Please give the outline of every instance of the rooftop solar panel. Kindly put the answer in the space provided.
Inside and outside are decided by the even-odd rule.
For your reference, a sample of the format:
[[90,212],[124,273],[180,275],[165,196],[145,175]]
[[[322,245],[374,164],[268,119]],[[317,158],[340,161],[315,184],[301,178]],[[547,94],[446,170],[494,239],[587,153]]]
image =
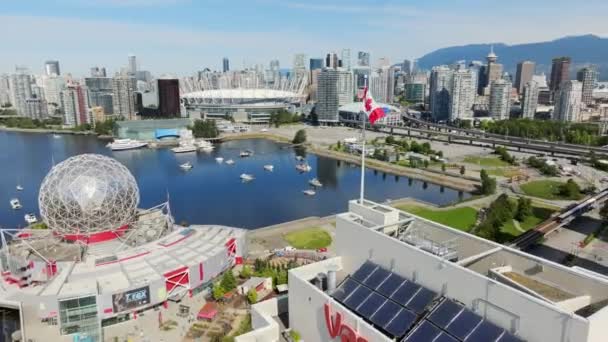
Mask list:
[[430,315],[429,320],[434,323],[440,328],[444,328],[464,309],[461,305],[454,302],[446,298]]
[[362,304],[357,311],[361,316],[369,320],[372,315],[383,305],[386,300],[386,298],[376,293],[372,293]]
[[471,311],[464,309],[447,327],[445,330],[454,336],[462,340],[463,340],[479,325],[482,320],[482,318]]
[[411,310],[417,314],[422,314],[427,308],[435,298],[437,295],[436,293],[430,290],[423,287],[416,294],[406,305],[407,308]]
[[383,327],[387,332],[393,336],[398,337],[403,336],[412,326],[416,320],[417,315],[406,309],[402,309],[388,324]]
[[372,290],[364,286],[359,286],[344,302],[345,305],[351,309],[356,311],[357,308],[372,294]]
[[504,329],[500,328],[488,321],[482,321],[465,340],[467,342],[480,342],[495,341],[504,333]]
[[421,286],[414,283],[410,281],[404,283],[389,297],[401,305],[405,306],[408,301],[421,289]]
[[404,342],[425,342],[432,341],[441,333],[441,329],[436,326],[430,322],[425,320],[423,323],[416,327],[414,331],[401,341]]
[[341,302],[345,302],[343,301],[360,285],[352,279],[348,279],[342,283],[334,292],[332,296],[337,300]]
[[380,267],[379,267],[362,283],[369,287],[373,289],[377,289],[382,282],[387,279],[387,277],[392,273]]
[[390,297],[400,285],[404,282],[405,282],[405,279],[394,273],[391,273],[390,275],[377,289],[378,292],[387,297]]
[[432,341],[435,342],[457,342],[459,341],[448,334],[444,332],[437,337],[437,338]]
[[400,306],[391,301],[386,301],[370,319],[372,322],[378,326],[383,327],[389,323],[397,314],[401,310]]
[[352,278],[362,283],[363,283],[366,278],[378,267],[377,265],[371,262],[367,261],[352,275]]

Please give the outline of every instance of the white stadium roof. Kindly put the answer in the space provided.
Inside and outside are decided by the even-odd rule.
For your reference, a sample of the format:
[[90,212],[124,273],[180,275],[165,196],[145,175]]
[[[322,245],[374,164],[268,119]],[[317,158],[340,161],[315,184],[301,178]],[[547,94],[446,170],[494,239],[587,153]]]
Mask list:
[[293,92],[280,90],[258,88],[256,89],[236,88],[238,89],[218,89],[198,91],[187,93],[181,96],[182,98],[189,99],[241,99],[262,100],[266,99],[270,100],[277,99],[283,99],[288,100],[294,98],[300,98],[302,95]]

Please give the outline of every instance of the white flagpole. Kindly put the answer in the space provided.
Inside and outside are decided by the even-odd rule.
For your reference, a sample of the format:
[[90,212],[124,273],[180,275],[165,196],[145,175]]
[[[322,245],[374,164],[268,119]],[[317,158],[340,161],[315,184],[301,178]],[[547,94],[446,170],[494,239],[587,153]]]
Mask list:
[[[365,171],[365,156],[366,152],[365,147],[366,142],[365,135],[365,131],[366,119],[367,115],[365,112],[365,97],[364,100],[364,109],[361,113],[362,129],[362,145],[361,168],[360,192],[360,199],[359,204],[363,205],[364,203]],[[365,76],[365,83],[364,88],[366,89],[368,85],[367,84],[367,76]]]

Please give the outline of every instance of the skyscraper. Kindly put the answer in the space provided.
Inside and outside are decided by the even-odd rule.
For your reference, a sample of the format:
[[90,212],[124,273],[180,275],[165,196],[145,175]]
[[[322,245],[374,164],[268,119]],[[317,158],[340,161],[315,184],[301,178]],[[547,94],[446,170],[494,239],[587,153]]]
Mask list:
[[95,66],[96,67],[91,67],[90,71],[91,77],[107,77],[106,71],[105,67],[101,67]]
[[60,75],[60,72],[59,61],[54,60],[50,60],[45,62],[45,71],[47,76],[56,75]]
[[358,61],[357,65],[361,67],[369,67],[370,65],[370,56],[369,52],[359,51],[358,54]]
[[405,59],[402,64],[402,70],[405,74],[409,75],[412,71],[411,69],[411,65],[412,65],[410,60]]
[[475,79],[474,81],[475,76],[474,72],[467,70],[458,70],[453,73],[453,79],[451,83],[449,110],[449,120],[453,121],[457,119],[471,119],[473,116],[472,108],[474,103],[475,95]]
[[394,73],[394,69],[386,66],[372,71],[371,76],[369,82],[369,87],[374,97],[377,101],[387,103],[391,103],[393,99],[394,95],[394,86],[395,82]]
[[306,70],[306,54],[300,53],[294,55],[293,70],[295,71],[299,71]]
[[31,86],[32,82],[32,77],[27,72],[26,68],[17,68],[16,73],[10,76],[9,83],[11,102],[13,106],[16,110],[19,115],[23,116],[27,116],[28,111],[27,108],[27,104],[26,100],[32,98],[32,90]]
[[178,79],[158,79],[158,105],[159,115],[163,117],[180,117],[180,100],[179,83]]
[[224,57],[222,61],[222,69],[224,73],[228,72],[230,69],[229,63],[229,59],[226,57]]
[[561,83],[569,79],[569,70],[571,62],[571,57],[559,57],[552,60],[552,66],[549,86],[551,91],[555,93],[560,89]]
[[48,108],[47,110],[49,114],[55,114],[55,112],[62,109],[61,93],[65,88],[65,81],[63,77],[53,74],[49,76],[44,76],[43,80],[43,84],[45,96]]
[[351,65],[351,50],[349,49],[342,49],[341,54],[342,67],[346,69],[346,70],[350,70],[352,66]]
[[353,80],[353,75],[351,71],[344,69],[338,69],[338,73],[337,90],[339,106],[346,105],[344,104],[352,103],[354,100],[353,96],[354,92],[353,85],[354,85]]
[[339,67],[339,60],[337,54],[334,52],[326,54],[325,67],[335,69]]
[[269,66],[271,71],[276,72],[280,71],[280,64],[279,60],[271,60]]
[[113,114],[114,109],[113,106],[113,95],[112,78],[104,77],[89,77],[84,79],[86,87],[88,88],[89,99],[89,103],[91,107],[103,107],[105,115]]
[[497,63],[498,57],[494,52],[493,47],[492,47],[490,52],[487,57],[486,75],[484,79],[485,87],[484,91],[485,95],[489,95],[491,91],[491,86],[493,81],[501,79],[503,75],[503,68],[502,64]]
[[453,71],[444,65],[432,68],[430,80],[430,90],[429,94],[430,110],[434,119],[441,120],[447,120],[449,117],[450,93],[453,75]]
[[339,77],[337,69],[332,68],[327,68],[322,70],[318,76],[317,97],[317,102],[315,108],[319,123],[337,123],[339,120],[339,114],[338,112],[339,106],[338,87],[337,86]]
[[113,114],[128,120],[132,120],[136,113],[135,106],[135,90],[137,89],[136,78],[123,75],[116,75],[112,80],[113,104]]
[[61,92],[62,106],[64,109],[64,124],[72,127],[80,125],[92,123],[89,113],[89,105],[87,91],[86,87],[76,83],[71,83]]
[[536,111],[538,105],[539,91],[539,84],[534,81],[529,81],[524,87],[522,101],[522,118],[530,119],[534,119]]
[[0,76],[0,105],[3,105],[11,102],[10,97],[11,99],[10,92],[9,81],[9,77],[7,74],[3,74],[1,75]]
[[128,71],[129,75],[134,76],[136,76],[138,68],[137,67],[136,55],[129,55],[128,58]]
[[593,100],[593,90],[598,77],[595,67],[585,67],[577,72],[577,80],[582,83],[582,102],[588,105],[592,105],[594,101]]
[[490,86],[491,92],[490,91],[489,110],[489,115],[495,120],[504,120],[509,118],[510,114],[510,110],[511,106],[510,99],[512,84],[504,79],[499,78],[498,80],[494,80]]
[[531,81],[534,74],[535,68],[535,63],[530,61],[523,61],[517,64],[517,68],[515,82],[515,86],[519,94],[522,94],[526,85]]
[[559,121],[568,122],[576,122],[580,120],[580,114],[582,97],[583,85],[580,81],[568,80],[561,83],[561,87],[555,99],[554,119]]
[[311,58],[310,60],[309,69],[311,70],[322,69],[323,67],[324,62],[322,58]]

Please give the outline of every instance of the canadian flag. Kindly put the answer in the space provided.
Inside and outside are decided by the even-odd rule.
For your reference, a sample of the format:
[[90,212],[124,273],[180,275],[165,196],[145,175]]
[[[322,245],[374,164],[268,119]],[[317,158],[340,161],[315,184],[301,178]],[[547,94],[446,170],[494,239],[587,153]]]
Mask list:
[[363,98],[365,111],[370,123],[373,125],[376,121],[382,118],[386,115],[387,110],[384,108],[379,106],[374,100],[371,94],[369,91],[368,86],[364,88]]

